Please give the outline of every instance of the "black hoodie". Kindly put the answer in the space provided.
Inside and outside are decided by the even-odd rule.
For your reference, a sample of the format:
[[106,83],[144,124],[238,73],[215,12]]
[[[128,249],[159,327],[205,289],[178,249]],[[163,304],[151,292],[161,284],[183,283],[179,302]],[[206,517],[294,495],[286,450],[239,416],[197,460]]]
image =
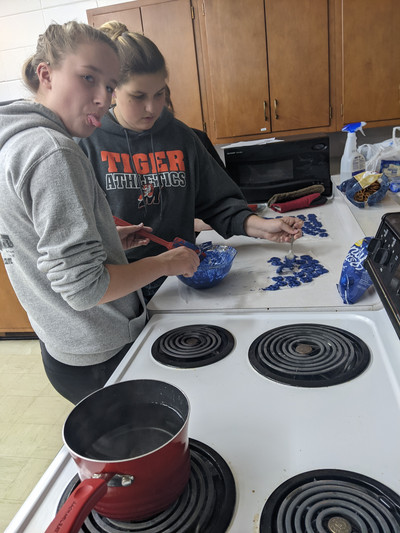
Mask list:
[[[113,214],[133,224],[143,223],[153,228],[153,233],[169,241],[178,236],[191,242],[195,242],[194,218],[201,218],[226,239],[234,235],[244,235],[244,220],[252,214],[239,188],[208,152],[192,130],[164,108],[162,114],[151,129],[140,133],[125,129],[117,122],[112,111],[105,115],[99,128],[88,138],[80,140],[79,144],[92,162],[98,182],[105,192]],[[134,248],[127,253],[130,261],[157,254],[166,250],[159,245],[151,242],[148,246]]]

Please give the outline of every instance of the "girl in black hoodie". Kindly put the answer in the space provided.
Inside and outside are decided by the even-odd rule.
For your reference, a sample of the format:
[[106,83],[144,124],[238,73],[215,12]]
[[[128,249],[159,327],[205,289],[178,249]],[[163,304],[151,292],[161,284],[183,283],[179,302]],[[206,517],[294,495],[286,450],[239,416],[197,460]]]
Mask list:
[[[296,218],[264,219],[254,214],[249,208],[240,190],[219,164],[212,158],[193,130],[174,117],[166,107],[167,71],[164,57],[153,42],[141,34],[129,32],[123,24],[113,21],[100,27],[117,45],[121,61],[121,71],[119,83],[114,93],[114,105],[104,117],[101,126],[90,137],[80,141],[80,145],[93,164],[99,184],[105,192],[113,214],[133,224],[142,223],[153,228],[153,233],[171,242],[177,236],[194,243],[195,239],[194,218],[200,218],[226,239],[234,235],[246,235],[278,242],[286,242],[301,237],[302,222]],[[127,251],[128,261],[133,261],[163,252],[161,245],[152,242],[145,246]],[[150,299],[165,278],[161,278],[143,290],[146,300]]]

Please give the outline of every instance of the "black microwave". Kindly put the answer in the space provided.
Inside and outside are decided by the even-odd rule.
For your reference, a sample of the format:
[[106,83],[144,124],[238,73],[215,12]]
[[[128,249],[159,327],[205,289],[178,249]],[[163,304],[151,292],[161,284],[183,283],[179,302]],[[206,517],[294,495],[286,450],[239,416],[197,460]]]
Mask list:
[[332,183],[330,174],[329,143],[329,137],[320,137],[293,139],[282,141],[240,146],[232,146],[224,148],[226,170],[232,179],[237,183],[249,204],[258,203],[265,203],[275,194],[293,191],[317,184],[322,184],[325,188],[323,195],[328,197],[332,195]]

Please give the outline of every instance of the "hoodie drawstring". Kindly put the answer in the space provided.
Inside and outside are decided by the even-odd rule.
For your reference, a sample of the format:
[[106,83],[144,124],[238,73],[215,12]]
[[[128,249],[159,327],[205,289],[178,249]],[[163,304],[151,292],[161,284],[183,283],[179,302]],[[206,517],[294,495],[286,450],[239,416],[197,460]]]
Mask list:
[[[133,156],[129,140],[129,134],[127,129],[123,128],[128,148],[130,160],[131,165],[133,170],[137,175],[141,194],[144,200],[145,215],[147,215],[147,205],[145,201],[145,195],[143,187],[142,179],[142,175],[138,172],[134,162]],[[153,156],[154,164],[157,176],[159,191],[159,197],[160,207],[159,216],[160,222],[162,219],[163,210],[162,193],[161,195],[162,183],[158,171],[156,159],[153,139],[153,135],[150,133],[151,148]]]
[[[142,183],[142,176],[136,169],[130,144],[128,131],[124,128],[123,128],[128,148],[129,155],[130,159],[130,163],[132,166],[133,171],[135,172],[138,178],[139,185],[141,194],[143,198],[145,197],[143,188]],[[146,202],[143,202],[145,210],[145,215],[147,215],[147,207]]]
[[159,199],[160,203],[159,218],[160,222],[162,220],[163,208],[162,193],[161,195],[162,187],[162,183],[160,177],[158,173],[158,169],[156,159],[153,140],[153,135],[151,132],[150,137],[151,143],[151,147],[153,155],[156,173],[157,173],[157,177],[159,186]]

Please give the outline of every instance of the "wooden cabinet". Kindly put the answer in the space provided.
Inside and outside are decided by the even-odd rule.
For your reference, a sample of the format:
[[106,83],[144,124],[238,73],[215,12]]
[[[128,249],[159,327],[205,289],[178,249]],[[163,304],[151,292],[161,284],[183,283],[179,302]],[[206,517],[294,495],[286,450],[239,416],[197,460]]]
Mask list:
[[213,142],[218,143],[245,138],[264,137],[273,134],[308,133],[333,130],[331,107],[330,58],[330,0],[232,0],[139,0],[111,6],[87,10],[88,22],[97,27],[109,20],[115,19],[125,23],[130,30],[142,32],[156,43],[166,58],[169,71],[169,83],[176,116],[192,127],[206,130]]
[[0,258],[0,335],[5,337],[9,334],[22,333],[34,333],[30,324],[26,313],[20,304],[9,281],[2,258]]
[[266,0],[266,17],[271,116],[272,131],[297,130],[308,128],[330,127],[329,29],[328,0]]
[[87,11],[89,23],[97,26],[110,19],[122,20],[130,30],[140,31],[155,41],[166,58],[170,76],[171,94],[177,117],[193,127],[205,129],[214,144],[274,136],[283,137],[293,134],[314,134],[338,131],[347,123],[364,120],[370,127],[399,125],[400,116],[400,40],[397,36],[400,20],[399,0],[245,0],[138,0]]
[[216,141],[220,139],[271,131],[268,84],[267,57],[265,41],[264,0],[222,0],[214,1],[200,0],[197,4],[196,14],[199,18],[203,56],[204,60],[206,90],[209,104],[209,114],[206,121],[208,134]]
[[132,2],[128,2],[100,8],[87,10],[88,24],[98,27],[105,22],[112,20],[117,20],[125,24],[129,30],[142,33],[154,41],[165,57],[169,74],[168,82],[171,92],[171,97],[174,107],[176,116],[190,126],[199,129],[203,130],[203,115],[198,76],[196,49],[193,27],[193,12],[189,0],[139,0]]
[[400,26],[400,6],[398,0],[382,0],[378,2],[371,0],[337,0],[337,22],[335,31],[340,38],[337,39],[337,54],[338,60],[337,84],[340,89],[338,96],[340,108],[341,127],[350,122],[366,121],[369,126],[381,126],[398,125],[400,118],[400,40],[398,34]]
[[130,31],[143,33],[143,30],[141,18],[141,12],[139,7],[135,7],[131,4],[136,4],[136,2],[129,2],[128,4],[124,4],[124,8],[120,5],[97,9],[92,9],[87,11],[88,23],[97,28],[108,21],[117,20],[125,24]]
[[329,57],[329,0],[245,0],[197,0],[206,75],[206,89],[209,102],[208,132],[214,141],[222,142],[234,137],[250,136],[279,132],[327,130],[331,128],[330,80]]

